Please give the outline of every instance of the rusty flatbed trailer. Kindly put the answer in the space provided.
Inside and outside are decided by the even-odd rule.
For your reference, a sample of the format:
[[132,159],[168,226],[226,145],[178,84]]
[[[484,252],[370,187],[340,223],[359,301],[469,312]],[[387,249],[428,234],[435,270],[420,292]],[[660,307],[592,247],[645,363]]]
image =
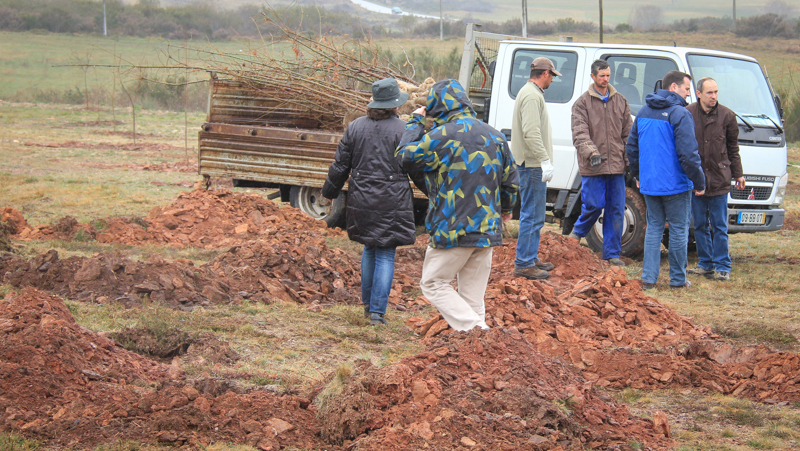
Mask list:
[[[233,80],[218,79],[212,73],[207,118],[199,133],[198,171],[208,183],[211,177],[232,178],[236,186],[249,186],[279,189],[282,200],[318,219],[324,220],[330,225],[342,225],[345,213],[346,193],[331,201],[321,196],[321,190],[342,134],[320,129],[321,123],[331,123],[331,118],[323,113],[310,112],[284,107],[269,97],[269,91],[255,88]],[[427,208],[426,197],[416,190],[418,208],[423,211]]]

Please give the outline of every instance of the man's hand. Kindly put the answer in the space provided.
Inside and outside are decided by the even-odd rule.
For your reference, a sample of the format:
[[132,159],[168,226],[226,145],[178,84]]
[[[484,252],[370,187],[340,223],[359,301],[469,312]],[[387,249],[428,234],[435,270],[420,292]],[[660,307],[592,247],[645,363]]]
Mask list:
[[704,195],[705,191],[706,190],[696,190],[695,193],[696,196],[700,196]]
[[508,213],[510,214],[501,214],[502,221],[505,222],[506,222],[512,219],[512,213]]
[[548,182],[552,180],[554,173],[554,167],[551,163],[549,159],[541,162],[542,176],[542,182]]
[[601,164],[602,161],[607,160],[607,157],[595,154],[590,156],[590,166],[595,167]]
[[426,116],[426,106],[421,106],[412,112],[413,115]]
[[745,179],[744,177],[740,177],[735,179],[736,183],[735,184],[735,188],[738,190],[744,190],[746,185]]

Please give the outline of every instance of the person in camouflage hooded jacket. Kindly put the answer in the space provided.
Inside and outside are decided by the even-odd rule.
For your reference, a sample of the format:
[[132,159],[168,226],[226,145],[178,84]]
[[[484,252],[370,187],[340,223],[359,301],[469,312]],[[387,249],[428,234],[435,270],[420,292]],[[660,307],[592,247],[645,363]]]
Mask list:
[[[407,125],[396,154],[406,172],[423,170],[429,198],[429,208],[425,223],[431,237],[423,266],[421,285],[422,292],[455,330],[469,330],[477,326],[486,328],[483,298],[491,269],[491,247],[502,244],[503,222],[510,219],[516,201],[519,184],[517,170],[506,139],[501,133],[478,119],[463,87],[454,79],[434,83],[428,96],[426,107],[416,110]],[[434,127],[425,134],[426,114],[434,120]],[[458,293],[449,284],[458,277]]]

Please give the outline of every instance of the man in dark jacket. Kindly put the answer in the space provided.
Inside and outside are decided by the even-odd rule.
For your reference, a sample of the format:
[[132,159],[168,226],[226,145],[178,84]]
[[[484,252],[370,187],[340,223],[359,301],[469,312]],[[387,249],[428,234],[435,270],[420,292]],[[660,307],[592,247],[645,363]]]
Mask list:
[[743,190],[746,186],[739,154],[738,139],[739,129],[735,113],[717,102],[718,86],[714,79],[707,77],[696,81],[696,92],[698,101],[686,107],[694,119],[696,137],[706,181],[706,193],[702,196],[695,196],[692,201],[692,211],[698,258],[697,267],[688,271],[692,274],[702,275],[708,278],[725,281],[730,280],[731,262],[728,246],[727,203],[732,178],[736,180],[736,189]]
[[[367,115],[356,119],[349,124],[337,148],[334,162],[331,166],[322,190],[323,197],[335,199],[349,177],[346,213],[347,232],[351,240],[364,244],[361,265],[362,278],[361,282],[365,316],[369,316],[373,325],[386,324],[385,315],[393,279],[396,246],[413,244],[415,240],[415,226],[413,208],[413,196],[408,177],[395,158],[395,151],[406,124],[396,116],[396,107],[404,104],[409,95],[401,92],[395,79],[384,79],[373,83],[373,101],[368,104]],[[411,174],[417,186],[425,190],[422,173]]]
[[[502,223],[510,219],[518,191],[518,174],[506,140],[502,134],[478,119],[463,87],[454,79],[437,82],[430,90],[426,106],[415,111],[402,137],[397,156],[407,170],[423,168],[429,196],[429,209],[425,222],[431,239],[424,259],[421,289],[426,298],[436,307],[451,327],[457,330],[469,330],[477,326],[486,329],[484,297],[491,269],[492,247],[502,244]],[[425,134],[425,115],[434,119],[434,127]],[[454,278],[458,278],[458,291],[453,290],[451,283]]]
[[625,146],[632,124],[630,109],[627,100],[609,84],[610,68],[606,61],[596,60],[591,66],[592,85],[581,95],[572,107],[572,134],[582,180],[581,194],[582,206],[581,213],[569,237],[579,240],[588,234],[603,212],[603,259],[616,266],[626,266],[620,258],[622,233],[624,218],[626,191],[624,172],[626,167]]
[[661,243],[666,221],[669,223],[669,246],[670,288],[682,288],[690,285],[686,278],[688,235],[692,189],[698,196],[703,194],[705,189],[705,178],[702,171],[692,116],[686,109],[686,98],[691,94],[691,76],[678,71],[671,71],[663,78],[662,85],[665,89],[646,95],[646,101],[635,120],[628,139],[626,150],[632,173],[647,203],[647,223],[642,274],[643,289],[650,289],[654,287],[659,275]]

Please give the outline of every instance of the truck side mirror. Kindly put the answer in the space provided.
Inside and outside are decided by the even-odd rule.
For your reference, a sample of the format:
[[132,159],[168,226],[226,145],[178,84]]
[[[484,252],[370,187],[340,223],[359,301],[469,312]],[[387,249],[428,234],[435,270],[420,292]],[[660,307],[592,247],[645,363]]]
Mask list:
[[662,80],[660,79],[658,80],[656,80],[654,87],[654,93],[658,91],[660,89],[662,89]]
[[493,79],[495,71],[496,65],[496,60],[494,60],[489,63],[488,71],[491,78]]
[[775,94],[774,97],[774,102],[779,113],[780,118],[784,120],[784,112],[782,106],[782,102],[780,96],[781,95]]

